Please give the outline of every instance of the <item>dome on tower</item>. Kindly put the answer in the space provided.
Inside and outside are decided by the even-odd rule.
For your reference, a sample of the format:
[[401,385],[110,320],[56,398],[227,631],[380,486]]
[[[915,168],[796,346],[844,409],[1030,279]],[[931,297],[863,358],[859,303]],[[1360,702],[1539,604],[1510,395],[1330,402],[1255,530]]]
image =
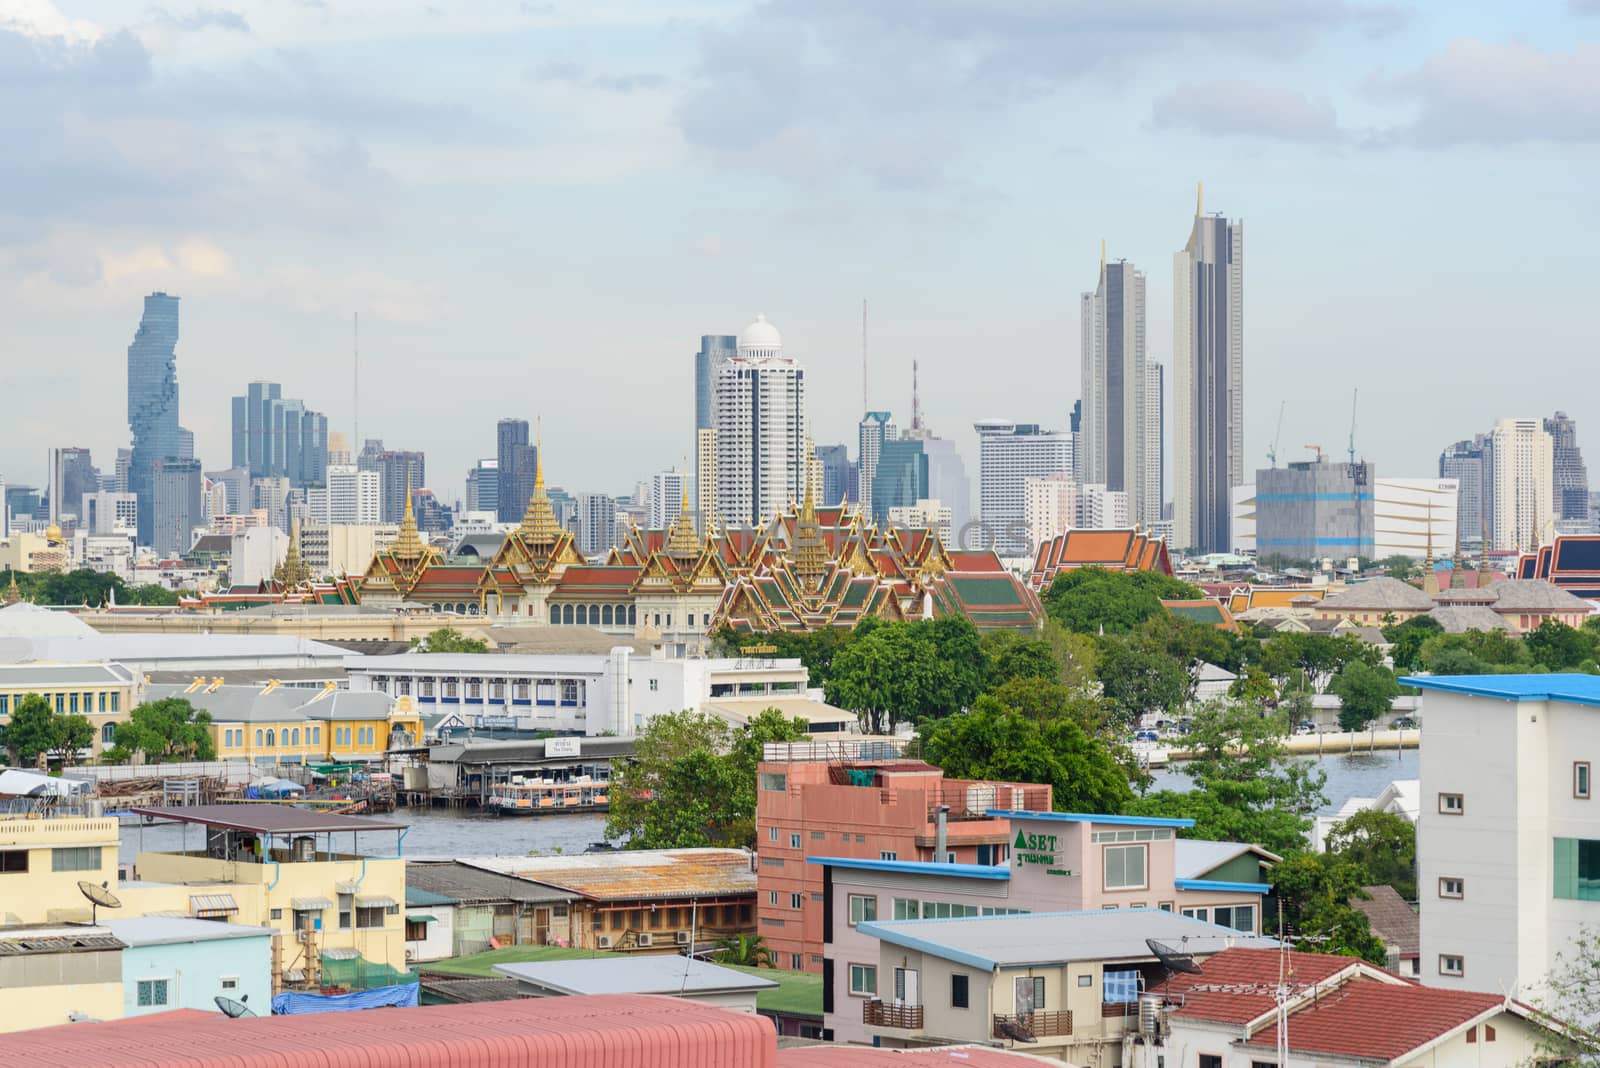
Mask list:
[[756,320],[747,326],[738,336],[737,347],[738,353],[742,355],[775,355],[782,350],[781,334],[766,318],[763,314],[758,314]]

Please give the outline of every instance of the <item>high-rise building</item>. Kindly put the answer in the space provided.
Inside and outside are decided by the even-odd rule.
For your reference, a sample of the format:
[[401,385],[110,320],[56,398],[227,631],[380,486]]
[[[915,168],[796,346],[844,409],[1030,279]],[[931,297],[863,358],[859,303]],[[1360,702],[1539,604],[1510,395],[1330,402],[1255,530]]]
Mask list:
[[829,506],[835,506],[841,502],[852,500],[857,496],[853,485],[853,465],[849,458],[848,445],[837,444],[814,447],[813,453],[821,468],[818,493],[818,503]]
[[858,425],[858,447],[857,458],[858,490],[857,499],[863,515],[876,516],[871,493],[876,480],[876,471],[883,444],[898,437],[898,429],[889,411],[867,411]]
[[615,543],[617,504],[612,496],[601,494],[579,494],[576,499],[577,508],[576,523],[576,539],[579,550],[586,556],[597,556],[606,553]]
[[0,539],[5,539],[10,537],[10,509],[7,494],[7,488],[4,477],[0,474]]
[[1075,401],[1069,414],[1069,431],[1074,459],[1074,476],[1081,481],[1083,477],[1082,423],[1083,413],[1083,402],[1081,398]]
[[754,524],[773,518],[788,502],[801,500],[808,463],[804,366],[784,352],[779,331],[761,315],[739,335],[735,356],[721,362],[716,371],[713,404],[716,456],[716,511],[719,521],[730,526]]
[[1459,441],[1447,447],[1439,458],[1439,478],[1454,480],[1458,486],[1457,508],[1458,528],[1461,545],[1476,548],[1494,544],[1491,531],[1493,510],[1493,455],[1492,440],[1488,435],[1478,434],[1473,439]]
[[498,463],[497,458],[486,458],[479,460],[473,468],[469,469],[466,480],[465,507],[468,512],[485,512],[495,516],[498,521],[499,480]]
[[1151,526],[1163,520],[1166,483],[1165,452],[1165,405],[1166,367],[1159,362],[1151,360],[1146,363],[1145,414],[1145,445],[1143,451],[1143,485],[1137,519],[1144,526]]
[[1492,547],[1499,550],[1533,550],[1554,536],[1557,511],[1554,493],[1553,444],[1551,435],[1544,430],[1541,420],[1505,418],[1498,421],[1491,434],[1493,449],[1493,486]]
[[47,449],[47,487],[50,521],[59,526],[66,526],[70,520],[81,519],[81,501],[84,494],[97,492],[100,488],[100,476],[92,461],[89,449],[78,447]]
[[1344,559],[1352,556],[1372,558],[1374,554],[1376,513],[1374,506],[1374,469],[1371,463],[1331,463],[1324,457],[1312,461],[1296,462],[1255,472],[1255,542],[1257,553],[1297,560]]
[[1558,526],[1566,533],[1587,533],[1590,526],[1587,474],[1581,451],[1577,443],[1575,422],[1562,411],[1556,411],[1553,416],[1544,420],[1544,429],[1552,437],[1554,492]]
[[950,511],[951,529],[958,537],[971,519],[971,494],[970,481],[955,442],[930,436],[922,439],[923,451],[927,458],[928,486],[927,496],[938,501]]
[[1075,526],[1081,529],[1126,529],[1132,525],[1131,499],[1126,492],[1111,490],[1102,484],[1079,484],[1077,492]]
[[1127,493],[1137,514],[1159,520],[1160,501],[1146,502],[1151,429],[1148,425],[1151,413],[1146,395],[1151,381],[1146,354],[1145,276],[1125,260],[1106,264],[1103,256],[1096,290],[1081,295],[1082,365],[1081,369],[1083,416],[1079,439],[1082,481],[1104,484],[1110,491]]
[[156,512],[154,497],[156,466],[162,460],[192,458],[193,436],[179,425],[179,388],[176,374],[175,347],[179,337],[179,298],[159,291],[144,298],[144,311],[135,336],[128,349],[128,419],[133,442],[128,465],[127,488],[138,497],[139,543],[152,544]]
[[246,511],[251,507],[250,475],[247,467],[235,467],[223,470],[204,473],[206,478],[225,487],[227,496],[226,513],[238,513]]
[[133,494],[108,491],[97,491],[83,496],[80,506],[80,527],[92,535],[133,534],[137,529],[137,499]]
[[889,509],[911,507],[917,500],[930,498],[928,457],[925,440],[891,439],[881,443],[876,460],[869,517],[878,524],[887,523]]
[[286,532],[290,529],[292,515],[291,508],[292,485],[286,476],[251,479],[249,510],[261,509],[266,512],[269,525]]
[[972,538],[965,539],[975,548],[992,545],[1004,556],[1025,555],[1031,551],[1025,508],[1027,479],[1072,473],[1073,467],[1071,433],[1044,430],[1037,424],[1019,424],[1011,420],[991,419],[975,423],[980,445],[979,484],[979,517],[987,529],[981,546]]
[[232,398],[232,466],[248,468],[252,478],[287,477],[296,487],[322,483],[328,462],[328,417],[306,407],[303,401],[282,396],[282,387],[278,383],[258,381],[247,384],[246,394]]
[[891,508],[888,513],[888,524],[895,529],[931,529],[937,533],[942,545],[953,546],[955,533],[952,523],[951,509],[935,498],[921,499],[911,505]]
[[506,418],[497,423],[497,468],[498,474],[497,517],[500,522],[519,522],[532,496],[535,476],[537,446],[530,443],[528,420]]
[[310,489],[307,494],[308,518],[321,524],[375,526],[379,524],[381,512],[381,475],[375,471],[362,471],[354,465],[329,465],[326,474],[326,486]]
[[151,545],[162,557],[176,557],[187,553],[192,543],[191,531],[196,527],[203,525],[202,474],[200,461],[173,457],[159,460],[153,473],[152,492],[154,512]]
[[738,337],[730,335],[702,335],[699,348],[694,356],[695,390],[695,430],[709,429],[714,426],[714,395],[717,371],[721,363],[737,355]]
[[682,471],[668,470],[653,474],[650,480],[648,494],[648,526],[653,529],[667,529],[675,523],[681,513],[687,490],[687,477]]
[[367,439],[359,456],[357,465],[360,470],[378,472],[380,476],[381,520],[383,524],[399,524],[403,517],[408,492],[423,488],[426,484],[424,452],[385,449],[381,440]]
[[1078,481],[1069,473],[1063,472],[1039,478],[1025,479],[1025,522],[1028,528],[1030,547],[1036,548],[1040,543],[1053,539],[1078,525]]
[[349,464],[355,463],[355,457],[350,445],[350,441],[342,432],[330,431],[327,437],[327,464]]
[[717,434],[715,428],[696,430],[696,506],[701,518],[703,529],[721,518],[717,514],[717,481],[716,474],[717,452]]
[[412,491],[414,519],[419,530],[425,533],[434,534],[447,532],[451,527],[453,520],[452,510],[441,502],[432,491],[425,488],[419,488]]
[[1174,256],[1173,436],[1173,536],[1177,548],[1216,552],[1231,552],[1230,517],[1232,487],[1243,484],[1243,404],[1244,398],[1243,311],[1244,223],[1231,222],[1220,214],[1206,216],[1199,201],[1187,245]]

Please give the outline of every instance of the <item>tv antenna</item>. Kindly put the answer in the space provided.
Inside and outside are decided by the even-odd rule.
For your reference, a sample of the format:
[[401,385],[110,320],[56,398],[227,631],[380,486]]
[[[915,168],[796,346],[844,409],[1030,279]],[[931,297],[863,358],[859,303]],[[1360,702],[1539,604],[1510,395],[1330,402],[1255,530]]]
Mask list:
[[97,907],[120,908],[122,904],[119,898],[108,889],[108,883],[96,884],[86,880],[77,882],[78,887],[83,896],[91,902],[91,924],[97,924]]
[[255,1017],[259,1015],[247,1005],[249,994],[244,994],[238,1000],[224,995],[216,995],[213,1000],[220,1012],[229,1018]]

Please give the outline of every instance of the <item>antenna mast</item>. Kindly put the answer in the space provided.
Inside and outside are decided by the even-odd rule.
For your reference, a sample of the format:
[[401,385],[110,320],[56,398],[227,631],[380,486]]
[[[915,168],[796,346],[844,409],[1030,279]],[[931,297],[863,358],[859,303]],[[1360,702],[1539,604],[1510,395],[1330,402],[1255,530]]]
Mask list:
[[910,427],[914,431],[922,430],[922,424],[918,386],[918,361],[914,359],[913,364],[912,418]]

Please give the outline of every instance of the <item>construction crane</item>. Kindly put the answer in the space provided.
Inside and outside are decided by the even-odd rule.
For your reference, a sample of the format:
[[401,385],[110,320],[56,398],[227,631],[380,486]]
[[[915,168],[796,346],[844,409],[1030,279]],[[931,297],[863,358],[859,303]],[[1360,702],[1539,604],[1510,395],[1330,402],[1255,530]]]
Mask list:
[[1323,446],[1316,444],[1307,444],[1302,446],[1305,449],[1314,451],[1316,455],[1316,462],[1321,464],[1323,457],[1325,450]]
[[1348,445],[1348,462],[1353,470],[1356,461],[1354,439],[1356,428],[1358,389],[1352,389],[1352,407],[1351,424]]
[[1286,404],[1286,400],[1280,403],[1280,409],[1275,433],[1267,453],[1270,467],[1276,469],[1277,452],[1281,435]]

